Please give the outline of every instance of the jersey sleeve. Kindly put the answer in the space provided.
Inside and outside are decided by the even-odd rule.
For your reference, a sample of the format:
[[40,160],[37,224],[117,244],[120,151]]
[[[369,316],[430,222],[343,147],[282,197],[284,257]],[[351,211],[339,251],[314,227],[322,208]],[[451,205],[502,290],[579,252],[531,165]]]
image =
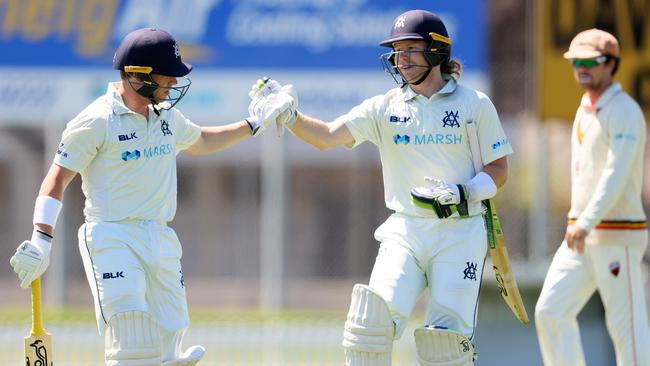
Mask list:
[[609,113],[614,118],[606,118],[607,122],[604,126],[605,132],[609,147],[603,172],[596,185],[594,193],[577,220],[576,225],[588,231],[592,229],[600,222],[619,199],[630,179],[636,157],[644,153],[646,130],[646,123],[640,107],[634,102],[628,99],[627,103],[618,103]]
[[346,114],[338,118],[337,121],[343,120],[355,140],[354,144],[346,147],[353,148],[365,141],[368,141],[378,146],[380,137],[378,111],[383,96],[375,96],[375,97],[367,99],[357,106],[353,108]]
[[178,110],[174,109],[175,117],[174,115],[174,120],[176,124],[177,139],[176,140],[176,154],[188,148],[196,142],[199,138],[201,134],[201,127],[197,125],[188,119]]
[[84,117],[78,117],[69,122],[64,131],[54,159],[54,163],[70,170],[80,173],[89,165],[98,153],[105,140],[106,128],[107,121],[103,118],[91,118],[86,116]]
[[495,107],[489,98],[485,94],[478,92],[478,101],[474,116],[477,127],[482,160],[484,165],[486,165],[513,152],[511,145],[503,129]]

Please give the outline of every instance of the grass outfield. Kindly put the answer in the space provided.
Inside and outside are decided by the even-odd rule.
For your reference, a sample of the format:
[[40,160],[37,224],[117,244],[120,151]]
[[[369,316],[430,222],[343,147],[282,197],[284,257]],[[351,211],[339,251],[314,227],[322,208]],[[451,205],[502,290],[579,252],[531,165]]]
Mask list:
[[[340,343],[345,314],[329,312],[299,311],[288,311],[264,313],[247,310],[216,310],[198,309],[191,312],[191,324],[183,345],[202,344],[208,349],[202,365],[254,366],[267,365],[279,366],[302,365],[342,365],[344,361]],[[44,318],[46,329],[53,337],[53,365],[80,366],[103,365],[103,340],[97,333],[92,309],[67,309],[59,311],[45,311]],[[30,313],[24,310],[0,309],[0,359],[11,365],[23,364],[23,339],[30,331]],[[406,336],[395,344],[394,365],[416,365],[415,350],[412,338]],[[415,327],[422,320],[410,322]],[[413,328],[409,328],[405,334],[412,334]]]

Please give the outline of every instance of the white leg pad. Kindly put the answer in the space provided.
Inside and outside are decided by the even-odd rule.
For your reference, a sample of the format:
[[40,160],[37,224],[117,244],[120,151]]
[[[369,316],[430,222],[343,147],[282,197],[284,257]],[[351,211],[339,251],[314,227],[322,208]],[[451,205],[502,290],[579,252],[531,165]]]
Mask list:
[[106,329],[105,338],[105,354],[106,366],[160,366],[162,362],[161,341],[159,327],[157,323],[148,313],[140,311],[129,311],[115,314],[109,321]]
[[365,285],[357,284],[353,289],[350,308],[347,317],[342,344],[345,352],[346,366],[391,366],[392,349],[395,331],[395,326],[387,304],[381,296]]
[[197,364],[201,360],[205,353],[205,348],[199,345],[195,345],[190,347],[177,359],[171,360],[163,363],[162,366],[193,366]]
[[416,329],[414,333],[419,364],[422,366],[473,366],[475,357],[474,347],[470,340],[459,332],[447,329],[438,328],[431,326],[427,326]]

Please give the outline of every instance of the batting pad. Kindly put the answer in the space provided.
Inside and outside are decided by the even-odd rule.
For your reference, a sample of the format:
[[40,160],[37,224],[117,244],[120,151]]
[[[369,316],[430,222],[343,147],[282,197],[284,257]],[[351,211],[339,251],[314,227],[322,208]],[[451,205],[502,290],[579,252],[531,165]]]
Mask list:
[[367,365],[380,366],[390,366],[395,327],[387,305],[381,296],[365,285],[357,284],[353,289],[350,308],[348,313],[344,331],[344,338],[342,344],[344,348],[346,362],[346,366],[363,366]]
[[162,366],[193,366],[197,364],[205,354],[205,348],[199,345],[195,345],[190,347],[182,354],[180,358],[168,361],[163,363]]
[[148,313],[140,311],[129,311],[115,314],[109,321],[106,331],[105,338],[105,354],[106,366],[160,366],[162,363],[160,331],[157,323]]
[[473,345],[469,339],[460,333],[452,330],[433,327],[434,326],[425,326],[415,330],[414,334],[415,338],[418,360],[421,366],[472,366],[474,358],[474,349]]

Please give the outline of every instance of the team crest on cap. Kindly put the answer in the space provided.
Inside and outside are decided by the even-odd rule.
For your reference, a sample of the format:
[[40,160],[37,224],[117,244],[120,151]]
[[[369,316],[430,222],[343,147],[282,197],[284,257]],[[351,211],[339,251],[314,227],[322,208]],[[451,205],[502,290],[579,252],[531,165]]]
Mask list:
[[406,27],[405,26],[406,18],[405,16],[401,16],[396,19],[394,26],[395,29],[400,28]]
[[609,267],[610,271],[614,277],[617,277],[620,271],[620,268],[621,266],[619,261],[615,261],[615,262],[610,263]]
[[180,50],[177,42],[175,42],[173,47],[174,49],[174,53],[176,57],[176,58],[180,58]]

